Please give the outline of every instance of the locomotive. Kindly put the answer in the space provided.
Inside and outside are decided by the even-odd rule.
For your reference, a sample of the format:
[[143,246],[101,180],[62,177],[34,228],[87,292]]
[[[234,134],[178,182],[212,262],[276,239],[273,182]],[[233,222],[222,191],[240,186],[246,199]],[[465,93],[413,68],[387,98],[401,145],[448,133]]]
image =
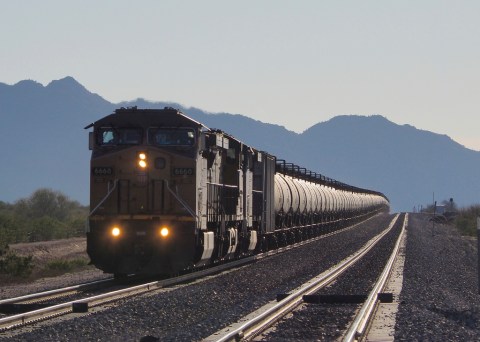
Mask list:
[[89,134],[89,147],[92,152],[90,173],[90,212],[86,229],[88,254],[95,267],[119,277],[128,274],[172,274],[269,250],[311,238],[323,233],[360,221],[389,208],[389,200],[381,193],[351,186],[305,169],[247,145],[223,131],[209,128],[173,108],[155,109],[140,109],[134,108],[119,108],[113,113],[84,128],[94,128]]

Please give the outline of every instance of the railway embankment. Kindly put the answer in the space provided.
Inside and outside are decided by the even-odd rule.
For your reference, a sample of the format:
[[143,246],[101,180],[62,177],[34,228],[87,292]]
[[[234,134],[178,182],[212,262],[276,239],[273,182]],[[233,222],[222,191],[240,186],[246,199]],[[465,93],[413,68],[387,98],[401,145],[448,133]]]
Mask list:
[[461,236],[456,229],[451,226],[443,224],[432,224],[428,217],[420,214],[411,214],[409,220],[403,286],[401,294],[401,302],[397,316],[395,339],[401,341],[427,340],[432,341],[480,341],[480,299],[477,270],[477,240]]
[[[270,300],[279,292],[285,292],[349,254],[363,239],[358,232],[347,233],[291,251],[230,273],[168,292],[132,299],[86,316],[49,323],[31,329],[26,333],[0,336],[0,340],[4,338],[16,340],[138,340],[143,337],[150,336],[163,340],[193,340],[205,337],[259,306],[263,302]],[[434,227],[427,217],[419,214],[410,214],[407,230],[406,258],[403,285],[396,321],[395,340],[402,341],[422,340],[435,341],[480,340],[480,296],[478,292],[477,257],[477,239],[462,237],[453,226],[436,223]],[[69,278],[69,274],[44,281],[45,287],[51,287],[52,281]],[[378,222],[368,222],[364,227],[372,235]],[[319,260],[327,261],[327,265],[322,265]],[[40,290],[38,282],[34,290]],[[17,285],[19,289],[28,285]],[[323,335],[325,341],[329,335]]]
[[114,340],[134,341],[146,336],[152,336],[161,341],[186,341],[199,340],[234,322],[274,299],[278,293],[287,293],[350,255],[387,226],[392,217],[385,215],[368,221],[353,229],[295,248],[233,271],[167,291],[134,298],[123,301],[102,310],[79,317],[46,323],[22,333],[5,335],[10,340],[26,341],[91,340],[109,341]]

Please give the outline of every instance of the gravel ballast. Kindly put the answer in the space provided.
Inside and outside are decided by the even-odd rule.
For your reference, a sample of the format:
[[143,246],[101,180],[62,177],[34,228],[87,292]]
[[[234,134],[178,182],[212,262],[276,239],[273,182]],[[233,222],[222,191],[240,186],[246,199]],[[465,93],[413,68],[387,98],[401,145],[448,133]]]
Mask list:
[[[162,341],[196,341],[208,336],[262,306],[275,298],[278,293],[287,293],[349,255],[387,225],[392,216],[384,216],[365,223],[361,228],[314,242],[231,272],[167,292],[141,296],[123,301],[101,311],[85,316],[47,323],[28,332],[22,332],[13,336],[8,333],[0,333],[0,340],[28,341],[138,341],[148,335]],[[432,223],[425,217],[419,214],[410,214],[407,239],[404,281],[397,318],[395,339],[401,341],[467,341],[480,340],[480,302],[477,281],[477,240],[460,236],[452,226],[436,224],[432,237]],[[325,321],[335,329],[337,323],[335,319]]]
[[403,286],[400,298],[401,302],[397,316],[395,339],[401,341],[476,341],[480,340],[480,296],[478,292],[477,257],[477,240],[460,236],[456,229],[451,226],[435,224],[434,228],[428,217],[420,214],[411,214],[409,220]]

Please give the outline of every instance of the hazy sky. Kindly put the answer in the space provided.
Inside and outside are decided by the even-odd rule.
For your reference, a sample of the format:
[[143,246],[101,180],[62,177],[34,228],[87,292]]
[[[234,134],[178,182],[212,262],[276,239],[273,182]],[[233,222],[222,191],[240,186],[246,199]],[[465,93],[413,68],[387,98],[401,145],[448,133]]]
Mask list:
[[51,80],[72,76],[90,90],[113,102],[142,98],[159,101],[172,101],[214,112],[240,113],[265,122],[280,124],[291,130],[301,132],[314,124],[342,114],[381,115],[398,124],[410,124],[416,127],[447,135],[471,149],[480,150],[480,1],[453,0],[303,1],[261,0],[223,1],[140,1],[14,1],[0,0],[0,82],[12,84],[24,79],[32,79],[47,85]]

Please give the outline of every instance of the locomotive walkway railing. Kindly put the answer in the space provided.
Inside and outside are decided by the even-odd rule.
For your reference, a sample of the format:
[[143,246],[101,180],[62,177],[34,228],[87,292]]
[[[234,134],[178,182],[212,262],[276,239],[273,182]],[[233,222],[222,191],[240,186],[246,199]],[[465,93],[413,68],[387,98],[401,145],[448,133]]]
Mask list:
[[168,182],[169,181],[164,179],[163,181],[164,181],[168,190],[177,200],[188,212],[193,218],[198,219],[198,217],[195,213],[193,209],[187,204],[185,200],[182,199],[178,193],[178,188],[176,188],[176,192],[173,191],[170,187]]

